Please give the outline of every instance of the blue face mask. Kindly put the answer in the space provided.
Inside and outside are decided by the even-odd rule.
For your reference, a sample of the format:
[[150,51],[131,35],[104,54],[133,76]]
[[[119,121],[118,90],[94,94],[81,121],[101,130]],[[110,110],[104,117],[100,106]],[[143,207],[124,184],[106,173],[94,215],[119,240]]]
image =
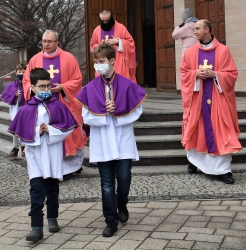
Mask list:
[[41,99],[45,99],[51,96],[51,91],[46,91],[48,92],[42,91],[38,91],[38,97]]
[[23,74],[16,74],[16,76],[21,82],[23,78]]

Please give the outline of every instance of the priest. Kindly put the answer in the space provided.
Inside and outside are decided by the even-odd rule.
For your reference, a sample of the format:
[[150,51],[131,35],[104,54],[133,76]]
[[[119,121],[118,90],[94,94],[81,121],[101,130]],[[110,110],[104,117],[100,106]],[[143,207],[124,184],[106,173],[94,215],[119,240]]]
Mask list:
[[184,112],[183,114],[182,133],[182,145],[187,151],[187,157],[189,161],[188,169],[189,173],[196,173],[198,167],[204,173],[217,176],[217,178],[227,184],[234,183],[231,168],[231,154],[240,151],[242,147],[238,139],[239,131],[236,101],[234,89],[238,73],[236,66],[228,47],[220,43],[212,34],[212,28],[211,24],[208,20],[202,19],[195,24],[195,34],[199,42],[186,50],[182,59],[180,68],[181,78],[181,88]]
[[[137,65],[135,45],[134,41],[132,37],[124,25],[114,20],[112,13],[108,10],[103,10],[99,15],[100,21],[100,25],[96,27],[92,35],[90,43],[90,48],[92,52],[99,44],[104,43],[110,44],[115,47],[116,53],[116,58],[115,62],[114,67],[115,72],[135,82],[136,82],[136,67]],[[97,72],[95,76],[98,76]]]
[[81,168],[84,157],[84,149],[86,138],[82,126],[81,106],[74,100],[74,98],[82,88],[82,77],[79,66],[75,57],[71,54],[63,50],[58,47],[58,33],[52,30],[46,30],[43,35],[42,38],[43,51],[32,57],[27,67],[23,80],[24,95],[27,102],[30,98],[30,70],[39,67],[45,68],[50,74],[52,86],[51,91],[53,96],[64,104],[68,108],[79,125],[65,140],[64,143],[65,154],[63,160],[63,174],[66,175],[75,172],[81,172]]

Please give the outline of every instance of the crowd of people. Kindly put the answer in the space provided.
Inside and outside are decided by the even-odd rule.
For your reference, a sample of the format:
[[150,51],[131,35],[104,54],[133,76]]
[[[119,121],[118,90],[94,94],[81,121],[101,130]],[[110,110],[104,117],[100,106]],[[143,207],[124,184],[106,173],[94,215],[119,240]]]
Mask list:
[[[131,180],[132,161],[138,161],[139,157],[134,134],[133,123],[142,115],[142,104],[147,95],[144,89],[136,83],[136,53],[134,40],[124,25],[117,22],[109,10],[104,10],[99,14],[100,24],[94,30],[90,43],[90,48],[94,62],[95,78],[82,88],[82,77],[79,66],[74,56],[58,47],[59,39],[57,32],[47,29],[42,36],[43,50],[32,58],[27,65],[21,64],[16,65],[16,80],[7,86],[1,96],[2,100],[9,104],[12,121],[8,131],[13,134],[13,148],[9,154],[16,157],[21,146],[21,155],[26,157],[30,186],[31,208],[29,213],[32,231],[26,237],[26,241],[37,241],[43,239],[44,202],[46,198],[48,227],[50,232],[58,232],[60,228],[57,220],[59,207],[59,183],[66,175],[81,171],[84,155],[84,148],[90,134],[89,153],[90,164],[97,164],[101,181],[102,209],[106,225],[101,235],[105,237],[112,237],[118,229],[118,222],[125,223],[130,219],[127,206]],[[182,15],[183,23],[173,30],[173,39],[183,39],[182,59],[180,69],[182,99],[183,103],[182,144],[187,153],[188,164],[188,173],[195,174],[199,168],[204,174],[216,175],[225,183],[230,184],[234,183],[231,168],[231,154],[243,149],[238,139],[239,131],[234,88],[238,71],[228,48],[220,43],[212,34],[212,26],[208,20],[194,18],[190,10],[186,9]],[[84,133],[85,123],[90,128],[90,132]]]

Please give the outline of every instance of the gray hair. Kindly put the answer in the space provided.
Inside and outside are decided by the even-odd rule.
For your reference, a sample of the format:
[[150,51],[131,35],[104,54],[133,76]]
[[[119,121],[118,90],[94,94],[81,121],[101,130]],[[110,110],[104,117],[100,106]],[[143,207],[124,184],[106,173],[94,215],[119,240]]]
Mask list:
[[53,30],[47,30],[42,34],[44,35],[49,33],[53,33],[57,41],[59,40],[59,37],[57,32]]

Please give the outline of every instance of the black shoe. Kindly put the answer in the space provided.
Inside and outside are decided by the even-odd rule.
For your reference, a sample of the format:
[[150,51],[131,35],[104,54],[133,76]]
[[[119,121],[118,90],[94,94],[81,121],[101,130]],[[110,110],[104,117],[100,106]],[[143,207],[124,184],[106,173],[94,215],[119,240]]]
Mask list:
[[43,239],[43,229],[41,228],[32,228],[32,230],[26,237],[26,241],[37,241]]
[[10,156],[16,157],[18,154],[19,148],[14,147],[11,151],[9,155]]
[[117,223],[113,220],[112,220],[108,222],[106,227],[103,231],[102,236],[105,237],[110,237],[114,236],[114,235],[117,230]]
[[121,211],[120,209],[119,214],[119,221],[122,223],[126,223],[128,221],[129,217],[129,213],[126,207],[125,209]]
[[76,171],[75,172],[75,173],[80,174],[82,172],[83,168],[82,167]]
[[195,166],[191,163],[189,163],[188,168],[188,172],[191,174],[195,174],[197,171],[197,167]]
[[232,173],[228,172],[228,173],[220,175],[218,175],[218,179],[221,181],[222,181],[226,184],[233,184],[234,182],[234,180],[232,176]]
[[48,226],[49,232],[54,233],[54,232],[58,232],[60,230],[57,220],[55,219],[49,220],[48,218]]

